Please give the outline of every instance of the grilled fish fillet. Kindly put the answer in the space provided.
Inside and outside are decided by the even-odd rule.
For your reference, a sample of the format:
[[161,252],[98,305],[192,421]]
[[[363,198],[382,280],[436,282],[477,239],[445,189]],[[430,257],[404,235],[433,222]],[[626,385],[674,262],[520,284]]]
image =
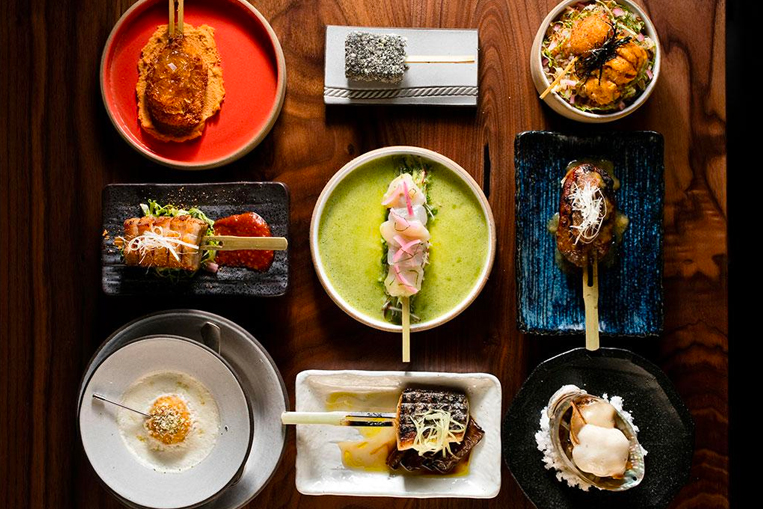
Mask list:
[[401,467],[408,471],[425,470],[441,474],[447,474],[452,472],[458,463],[468,456],[472,449],[481,441],[485,433],[471,417],[462,441],[450,446],[451,454],[444,455],[440,453],[428,453],[421,455],[416,451],[409,449],[404,451],[392,450],[387,459],[387,465],[393,470]]
[[[451,419],[465,427],[469,420],[469,403],[465,394],[461,392],[442,390],[408,388],[403,391],[400,397],[397,410],[397,449],[401,451],[412,448],[417,434],[413,419],[421,416],[433,410],[442,410],[451,414]],[[459,442],[463,440],[465,429],[456,430],[452,429],[455,436],[450,442]]]
[[[558,228],[556,233],[558,250],[569,261],[579,267],[585,266],[589,257],[593,255],[598,260],[602,260],[609,251],[614,241],[614,227],[616,216],[616,204],[614,194],[614,182],[611,176],[605,171],[590,163],[582,163],[571,168],[564,177],[560,203]],[[583,220],[582,214],[573,207],[573,197],[575,188],[582,189],[587,184],[601,191],[600,196],[603,200],[603,206],[602,210],[606,212],[601,220],[601,225],[596,236],[592,241],[579,238],[579,230],[574,228],[580,226]]]

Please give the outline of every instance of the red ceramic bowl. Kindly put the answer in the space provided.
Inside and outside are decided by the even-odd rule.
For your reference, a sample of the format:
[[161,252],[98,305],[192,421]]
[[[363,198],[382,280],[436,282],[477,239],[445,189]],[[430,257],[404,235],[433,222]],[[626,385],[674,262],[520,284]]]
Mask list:
[[215,29],[215,39],[221,58],[226,95],[220,111],[208,120],[201,137],[181,143],[159,141],[141,129],[137,116],[136,85],[138,78],[138,63],[142,49],[157,26],[168,23],[168,0],[141,0],[125,12],[111,32],[102,55],[100,80],[103,102],[113,123],[123,138],[144,155],[160,163],[179,169],[208,169],[229,163],[241,157],[258,145],[271,129],[282,107],[285,90],[285,62],[280,44],[271,26],[259,12],[244,0],[191,0],[185,3],[185,22],[195,26],[206,24]]

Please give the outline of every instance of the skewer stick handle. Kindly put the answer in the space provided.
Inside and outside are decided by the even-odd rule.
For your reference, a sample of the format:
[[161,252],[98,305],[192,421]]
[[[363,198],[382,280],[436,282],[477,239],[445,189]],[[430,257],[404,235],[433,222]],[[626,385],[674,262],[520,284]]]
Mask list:
[[[279,251],[286,250],[288,246],[288,240],[283,237],[247,237],[218,235],[216,236],[205,236],[202,240],[202,244],[201,248],[204,250],[227,251],[236,250],[268,250]],[[222,244],[220,245],[209,245],[208,243],[214,241]]]
[[410,362],[410,301],[409,297],[402,297],[402,324],[403,342],[402,361],[406,363]]
[[[590,264],[586,263],[583,272],[583,293],[585,308],[586,348],[590,351],[596,351],[599,347],[599,329],[598,306],[599,291],[598,282],[598,261],[594,258]],[[589,287],[589,264],[592,268],[592,283]]]
[[553,89],[569,72],[577,60],[576,56],[566,67],[544,91],[540,96],[540,99],[543,100]]
[[181,36],[184,34],[184,0],[179,0],[178,19],[178,29]]
[[395,425],[396,414],[392,413],[335,411],[333,412],[283,412],[281,417],[283,425],[326,425],[341,426],[364,427],[391,427]]
[[334,412],[283,412],[281,416],[282,423],[286,425],[309,424],[336,425],[342,425],[342,421],[344,421],[347,415],[347,412],[339,411]]
[[171,40],[174,36],[175,28],[175,3],[174,5],[175,0],[169,0],[169,14],[168,31],[169,37]]
[[408,64],[415,63],[474,63],[476,60],[475,56],[471,55],[415,55],[411,56],[407,56],[404,62]]

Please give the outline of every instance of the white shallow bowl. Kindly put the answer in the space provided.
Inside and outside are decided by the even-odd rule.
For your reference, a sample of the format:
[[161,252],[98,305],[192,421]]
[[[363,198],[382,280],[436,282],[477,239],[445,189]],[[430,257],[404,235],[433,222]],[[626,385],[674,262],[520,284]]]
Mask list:
[[394,402],[404,388],[410,384],[451,387],[465,391],[469,399],[471,414],[485,432],[483,440],[472,450],[468,474],[461,476],[411,475],[361,471],[344,467],[337,442],[362,439],[359,432],[353,428],[341,426],[297,425],[296,487],[300,493],[308,495],[335,495],[422,498],[467,498],[484,499],[496,497],[501,487],[501,383],[493,375],[481,373],[448,373],[373,371],[336,371],[308,370],[297,374],[295,385],[296,411],[325,411],[326,398],[333,392],[388,394]]
[[[80,409],[79,424],[83,447],[95,471],[106,485],[128,503],[150,508],[179,508],[192,507],[213,499],[238,478],[251,447],[253,431],[250,407],[240,383],[228,365],[210,349],[199,343],[185,338],[169,336],[151,336],[129,343],[106,358],[95,371],[86,386]],[[124,394],[138,379],[159,372],[178,372],[186,374],[197,380],[210,391],[217,405],[220,419],[220,431],[213,449],[207,457],[190,469],[177,473],[161,473],[144,466],[126,446],[116,421],[118,408],[93,399],[91,394],[96,393],[119,402]]]
[[495,256],[496,236],[494,219],[490,205],[481,188],[466,170],[450,159],[436,152],[422,148],[410,146],[393,146],[370,151],[354,159],[341,168],[328,182],[319,196],[312,215],[310,230],[310,247],[313,263],[319,279],[327,293],[340,308],[357,320],[376,329],[392,332],[401,332],[402,326],[370,317],[351,306],[333,286],[324,268],[320,255],[318,233],[321,218],[327,202],[335,188],[352,172],[365,164],[378,159],[396,155],[415,155],[428,159],[445,167],[463,180],[474,194],[480,204],[488,224],[489,244],[487,250],[487,262],[472,289],[458,305],[446,313],[431,320],[411,325],[411,332],[422,331],[433,328],[449,321],[465,310],[477,297],[486,283],[491,272]]
[[[603,114],[585,112],[574,107],[554,92],[550,93],[542,100],[556,112],[569,119],[587,123],[607,123],[623,118],[635,111],[644,104],[652,93],[659,77],[661,60],[661,47],[656,30],[650,19],[639,5],[629,0],[617,0],[619,4],[624,5],[644,20],[648,36],[655,42],[655,60],[653,70],[653,77],[643,92],[632,104],[620,111]],[[553,21],[557,19],[567,7],[574,4],[581,3],[581,0],[564,0],[551,10],[541,24],[533,43],[530,58],[530,69],[533,81],[539,94],[543,93],[551,83],[545,75],[542,64],[541,47],[547,29]]]

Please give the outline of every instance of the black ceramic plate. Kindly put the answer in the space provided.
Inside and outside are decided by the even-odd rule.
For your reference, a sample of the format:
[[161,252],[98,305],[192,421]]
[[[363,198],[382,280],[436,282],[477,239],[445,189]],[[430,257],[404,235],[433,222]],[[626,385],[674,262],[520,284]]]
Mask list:
[[663,137],[655,132],[612,132],[605,135],[575,136],[551,132],[525,132],[518,135],[515,141],[516,195],[517,288],[518,324],[520,331],[539,334],[579,333],[584,332],[584,307],[582,295],[582,274],[578,270],[564,272],[555,260],[556,239],[548,230],[548,221],[558,212],[561,189],[560,182],[570,161],[585,159],[607,160],[613,162],[615,175],[621,182],[621,188],[615,193],[618,209],[629,217],[630,223],[611,265],[601,264],[599,273],[600,289],[599,309],[600,331],[604,334],[630,336],[650,336],[660,334],[663,324],[662,266],[663,172]]
[[[565,509],[570,508],[645,509],[666,507],[688,479],[692,459],[694,438],[694,424],[688,411],[665,374],[654,364],[628,350],[604,348],[592,353],[580,347],[541,363],[533,372],[518,393],[504,419],[502,431],[502,440],[504,460],[527,497],[539,508]],[[543,454],[538,450],[534,435],[540,428],[541,412],[554,392],[565,384],[574,384],[594,395],[622,396],[624,409],[632,414],[634,422],[639,429],[638,440],[648,452],[645,459],[645,477],[638,486],[623,492],[607,492],[592,488],[585,492],[557,480],[555,470],[546,470],[542,460]]]
[[201,270],[192,277],[175,281],[157,276],[143,268],[125,266],[119,253],[114,244],[114,238],[123,234],[123,223],[126,218],[142,216],[140,204],[152,199],[163,205],[169,203],[185,208],[198,207],[210,218],[215,219],[251,211],[256,212],[270,225],[272,236],[289,237],[289,198],[288,189],[283,183],[237,182],[215,184],[118,184],[105,186],[102,197],[103,227],[106,233],[102,245],[102,288],[107,295],[135,295],[139,294],[162,295],[219,295],[280,296],[286,292],[289,280],[288,251],[277,251],[272,265],[267,272],[259,272],[243,268],[222,267],[214,274]]

